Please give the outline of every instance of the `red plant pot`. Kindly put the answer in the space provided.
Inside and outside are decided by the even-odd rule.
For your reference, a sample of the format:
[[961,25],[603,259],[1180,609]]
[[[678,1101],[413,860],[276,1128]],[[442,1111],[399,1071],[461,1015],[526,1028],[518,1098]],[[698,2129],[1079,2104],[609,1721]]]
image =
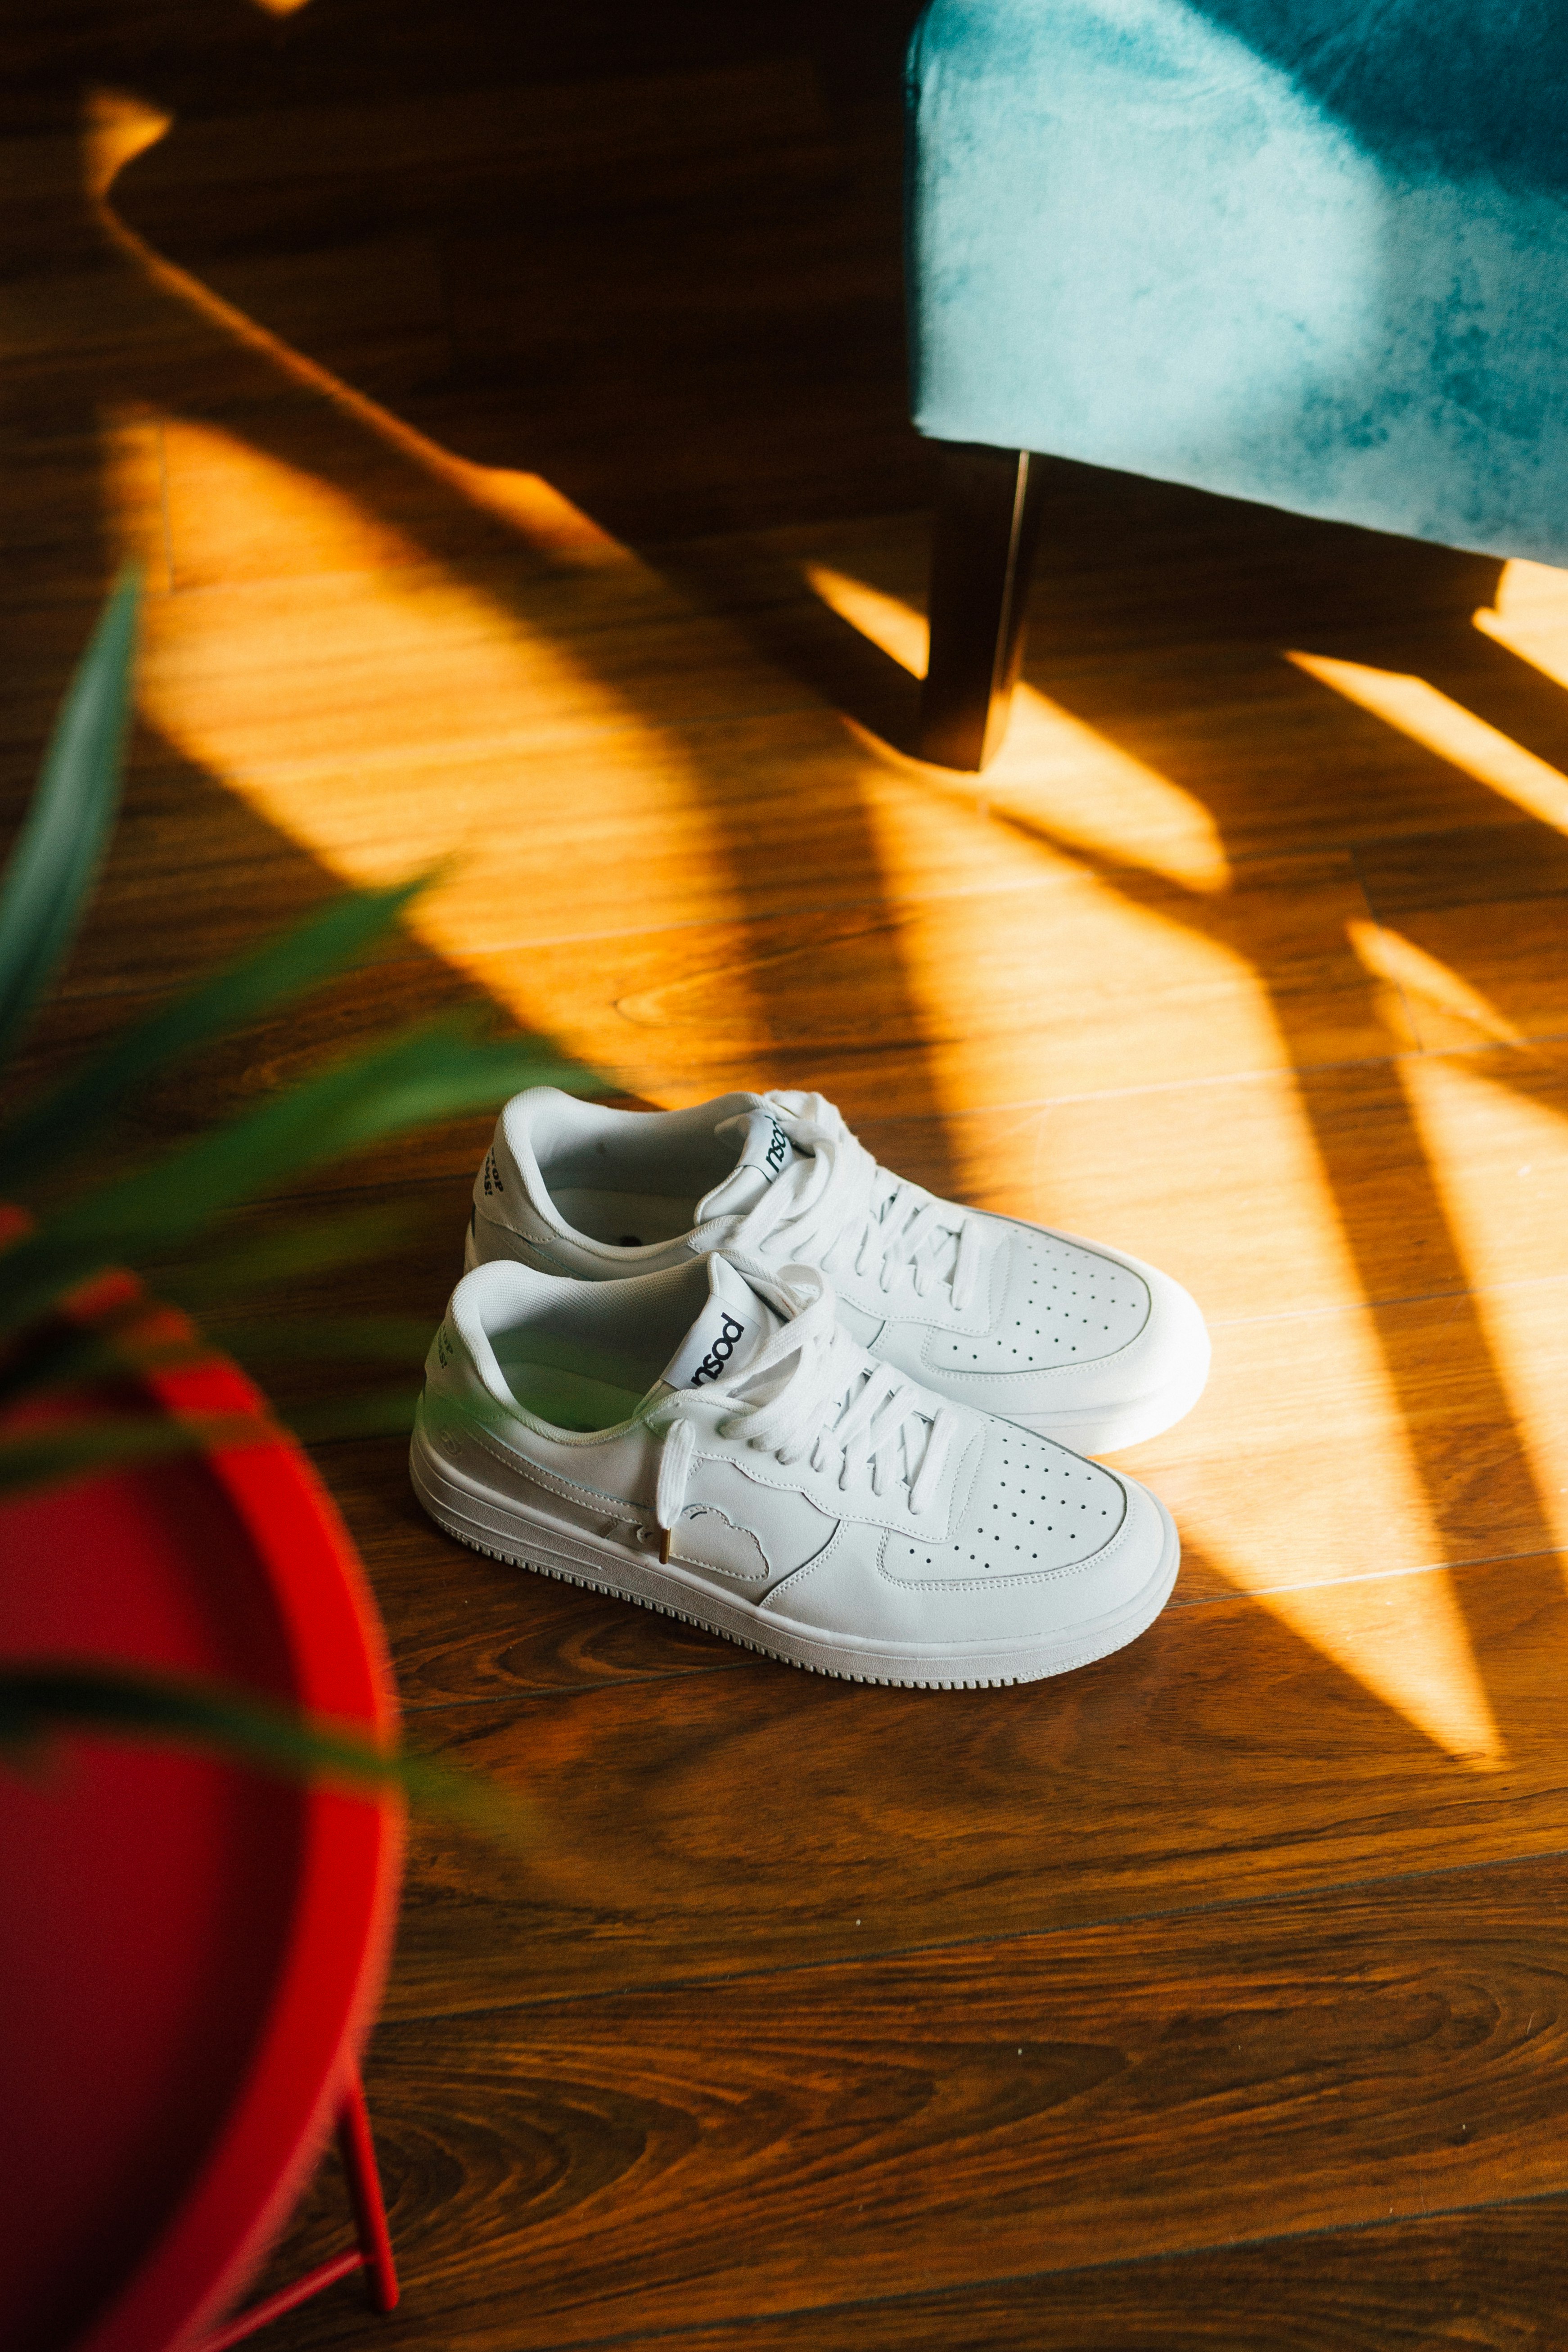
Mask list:
[[[156,2352],[197,2343],[233,2304],[282,2223],[332,2124],[357,2089],[357,2057],[383,1985],[399,1884],[402,1818],[398,1804],[282,1780],[176,1748],[122,1742],[74,1735],[30,1778],[0,1769],[0,2327],[10,2352]],[[216,1677],[391,1740],[397,1716],[381,1625],[346,1529],[299,1446],[271,1434],[265,1441],[90,1478],[0,1508],[0,1660],[112,1663]],[[262,1400],[232,1363],[213,1358],[141,1383],[157,1410],[260,1417]]]

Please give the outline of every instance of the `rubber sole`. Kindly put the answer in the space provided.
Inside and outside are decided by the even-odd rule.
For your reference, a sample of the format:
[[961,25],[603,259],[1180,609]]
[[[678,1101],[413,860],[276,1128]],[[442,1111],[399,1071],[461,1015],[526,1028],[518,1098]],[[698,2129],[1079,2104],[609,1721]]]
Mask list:
[[485,1556],[658,1612],[809,1673],[889,1686],[952,1689],[995,1688],[1043,1679],[1094,1663],[1128,1644],[1155,1621],[1173,1591],[1180,1560],[1179,1536],[1167,1510],[1157,1499],[1164,1538],[1160,1561],[1142,1590],[1119,1610],[1047,1641],[964,1645],[902,1645],[800,1625],[744,1599],[714,1591],[675,1562],[665,1563],[552,1528],[547,1533],[515,1507],[439,1460],[417,1421],[409,1455],[412,1483],[424,1509],[444,1531]]

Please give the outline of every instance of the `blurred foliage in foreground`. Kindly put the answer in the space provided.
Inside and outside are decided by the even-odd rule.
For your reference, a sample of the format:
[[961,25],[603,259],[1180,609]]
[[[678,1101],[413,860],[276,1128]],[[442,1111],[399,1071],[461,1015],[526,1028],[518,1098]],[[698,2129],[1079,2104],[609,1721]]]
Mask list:
[[[293,1279],[384,1253],[397,1223],[385,1208],[311,1216],[277,1209],[259,1232],[237,1226],[241,1210],[321,1163],[545,1082],[583,1090],[605,1083],[529,1039],[496,1039],[461,1017],[427,1021],[384,1036],[138,1164],[102,1148],[114,1116],[167,1069],[342,972],[395,923],[430,877],[342,895],[121,1034],[37,1098],[13,1110],[3,1073],[74,940],[114,827],[129,722],[139,587],[129,575],[112,593],[64,700],[30,807],[0,881],[0,1197],[47,1204],[0,1223],[0,1508],[30,1491],[193,1447],[276,1441],[272,1418],[170,1413],[134,1378],[200,1361],[205,1343],[178,1318],[148,1314],[144,1297],[114,1297],[117,1272],[149,1272],[162,1296],[227,1315]],[[387,1787],[494,1825],[502,1803],[482,1786],[412,1755],[384,1756],[352,1727],[312,1724],[241,1692],[66,1660],[0,1663],[0,1753],[24,1762],[52,1732],[69,1727],[118,1738],[163,1738],[354,1787]],[[361,1374],[293,1422],[301,1434],[321,1437],[409,1426],[425,1335],[405,1317],[285,1317],[266,1322],[268,1342],[299,1357],[396,1364],[403,1376],[395,1387],[365,1391]]]

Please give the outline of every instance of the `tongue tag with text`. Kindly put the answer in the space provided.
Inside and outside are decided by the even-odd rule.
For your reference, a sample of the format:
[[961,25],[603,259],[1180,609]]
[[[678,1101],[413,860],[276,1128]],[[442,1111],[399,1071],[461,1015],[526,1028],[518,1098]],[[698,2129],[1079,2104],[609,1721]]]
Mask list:
[[721,1376],[744,1334],[746,1326],[730,1313],[721,1314],[720,1330],[687,1383],[694,1388]]

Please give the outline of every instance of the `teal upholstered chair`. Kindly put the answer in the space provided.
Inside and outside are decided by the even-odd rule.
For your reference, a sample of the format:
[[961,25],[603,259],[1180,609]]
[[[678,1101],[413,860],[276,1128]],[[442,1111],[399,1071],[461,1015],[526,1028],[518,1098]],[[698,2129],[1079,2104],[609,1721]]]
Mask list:
[[921,750],[948,765],[980,767],[1004,730],[1037,507],[1038,452],[1062,456],[1485,552],[1568,562],[1568,8],[1563,0],[930,0],[908,58],[908,258],[913,419],[941,447],[931,601],[932,650],[922,707]]

